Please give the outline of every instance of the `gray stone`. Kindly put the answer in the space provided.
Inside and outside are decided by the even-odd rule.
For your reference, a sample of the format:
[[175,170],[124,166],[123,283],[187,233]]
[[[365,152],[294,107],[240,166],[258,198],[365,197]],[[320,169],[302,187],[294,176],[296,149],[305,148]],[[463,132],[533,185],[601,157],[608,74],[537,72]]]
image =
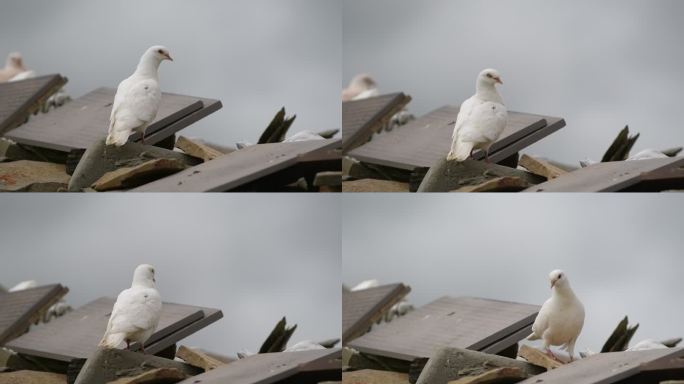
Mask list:
[[482,161],[477,161],[470,159],[460,162],[454,161],[449,161],[444,158],[431,167],[419,187],[417,192],[446,192],[460,189],[467,186],[483,184],[489,180],[507,176],[512,177],[517,177],[531,184],[535,185],[546,180],[543,178],[524,171]]
[[145,384],[162,383],[167,384],[176,383],[188,378],[189,376],[175,368],[157,368],[143,373],[134,377],[126,377],[111,381],[106,384]]
[[186,375],[193,376],[202,372],[201,369],[176,361],[132,351],[116,349],[102,349],[100,348],[88,359],[78,375],[74,384],[107,383],[125,377],[134,377],[158,368],[174,368]]
[[314,180],[313,185],[317,187],[326,186],[341,186],[342,182],[342,173],[338,171],[327,171],[325,172],[320,172],[316,174]]
[[409,192],[409,184],[395,181],[370,179],[360,179],[362,180],[344,181],[342,184],[342,188],[343,192],[351,193],[358,192]]
[[89,187],[106,173],[124,167],[134,167],[154,159],[174,159],[179,160],[188,166],[193,166],[202,162],[202,160],[177,152],[153,146],[145,145],[135,142],[129,142],[120,147],[112,146],[106,146],[104,138],[87,149],[76,168],[69,183],[68,190],[76,192]]
[[182,162],[176,159],[154,159],[133,167],[123,167],[105,174],[91,186],[97,191],[106,191],[113,190],[128,189],[136,187],[178,172],[185,169],[186,165]]
[[67,382],[66,376],[62,374],[35,371],[21,370],[23,371],[0,373],[0,384],[66,384]]
[[37,370],[38,366],[35,364],[24,358],[20,355],[8,349],[0,347],[0,370],[4,369],[15,370]]
[[467,376],[474,376],[482,374],[494,368],[509,367],[521,369],[527,375],[531,376],[543,373],[545,369],[528,363],[505,357],[465,349],[448,347],[438,349],[429,360],[418,379],[417,384],[446,384],[450,381],[455,380]]
[[10,162],[0,164],[0,191],[5,192],[55,192],[64,189],[69,181],[69,175],[67,175],[63,164],[58,164],[25,160]]
[[343,372],[343,382],[346,384],[409,384],[408,375],[405,373],[366,369],[350,372]]
[[352,348],[344,347],[342,351],[342,363],[343,367],[348,367],[354,370],[361,370],[365,369],[378,370],[388,370],[398,372],[409,373],[411,363],[406,361],[386,357],[360,353]]
[[0,138],[0,157],[6,158],[10,160],[41,160],[36,155],[25,149],[21,147],[16,143],[8,139],[4,138]]

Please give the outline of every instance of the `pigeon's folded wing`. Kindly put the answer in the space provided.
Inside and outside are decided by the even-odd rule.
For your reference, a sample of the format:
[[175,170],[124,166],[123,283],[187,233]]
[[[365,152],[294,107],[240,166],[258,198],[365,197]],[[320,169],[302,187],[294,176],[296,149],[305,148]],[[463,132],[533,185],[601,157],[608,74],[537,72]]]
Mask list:
[[533,324],[532,329],[533,333],[537,338],[541,338],[548,327],[549,317],[551,311],[552,303],[552,299],[550,298],[543,304]]
[[502,104],[490,102],[485,102],[472,106],[469,117],[464,123],[459,134],[461,140],[465,142],[482,143],[496,141],[506,125],[507,111]]
[[144,124],[148,124],[152,122],[156,116],[161,99],[161,95],[158,83],[152,79],[122,82],[117,92],[112,112],[112,116],[117,123],[116,125],[122,124],[129,128],[133,128]]
[[460,129],[466,121],[470,118],[473,108],[473,107],[476,102],[473,96],[463,102],[460,107],[459,112],[457,116],[452,137],[454,140],[458,135]]
[[148,289],[130,288],[121,292],[113,308],[109,324],[108,333],[112,334],[117,333],[131,333],[141,330],[154,328],[157,324],[158,319],[161,308],[161,301],[158,292],[153,289]]

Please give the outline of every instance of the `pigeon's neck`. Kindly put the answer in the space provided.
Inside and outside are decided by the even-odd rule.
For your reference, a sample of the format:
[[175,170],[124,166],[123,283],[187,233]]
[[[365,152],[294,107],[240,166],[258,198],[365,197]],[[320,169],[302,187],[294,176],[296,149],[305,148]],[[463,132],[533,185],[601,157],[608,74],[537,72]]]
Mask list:
[[134,277],[132,283],[132,287],[134,287],[155,288],[155,282],[150,278],[146,276],[144,276],[134,275]]
[[136,69],[135,74],[146,77],[151,77],[158,78],[158,69],[161,62],[156,56],[147,53],[142,56],[138,65]]
[[155,288],[155,286],[154,282],[147,280],[142,281],[138,281],[134,280],[132,284],[132,287],[143,288]]
[[504,103],[498,91],[494,85],[483,81],[479,81],[476,86],[476,95],[481,99],[485,101],[496,102],[502,104]]
[[577,299],[574,293],[569,284],[565,284],[567,285],[559,286],[554,286],[552,291],[552,295],[557,298],[564,300],[577,300]]

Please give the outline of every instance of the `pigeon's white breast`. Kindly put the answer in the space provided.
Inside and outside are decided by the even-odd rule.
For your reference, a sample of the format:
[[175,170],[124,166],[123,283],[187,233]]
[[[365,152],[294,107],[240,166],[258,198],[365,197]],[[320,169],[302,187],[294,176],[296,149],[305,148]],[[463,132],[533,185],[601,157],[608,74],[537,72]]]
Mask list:
[[581,331],[584,321],[584,309],[582,304],[577,300],[573,300],[569,302],[561,300],[554,300],[549,303],[550,307],[548,312],[545,311],[547,316],[547,332],[544,332],[544,336],[551,345],[562,345],[577,337]]
[[465,142],[482,143],[490,143],[497,140],[506,125],[507,115],[507,109],[503,104],[492,102],[481,102],[472,106],[472,110],[469,115],[463,123],[459,133],[461,140]]

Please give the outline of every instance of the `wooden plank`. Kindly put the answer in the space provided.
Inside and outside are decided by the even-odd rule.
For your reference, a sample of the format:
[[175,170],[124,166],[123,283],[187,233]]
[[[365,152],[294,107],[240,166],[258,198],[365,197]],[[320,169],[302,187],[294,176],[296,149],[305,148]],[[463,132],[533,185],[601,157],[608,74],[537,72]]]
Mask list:
[[311,152],[337,148],[341,143],[341,139],[327,139],[285,143],[257,144],[219,157],[213,160],[185,170],[165,178],[146,184],[131,191],[137,192],[217,192],[230,190],[297,164],[300,156]]
[[343,331],[342,336],[343,344],[346,344],[364,333],[388,310],[410,292],[410,287],[400,283],[387,285],[356,291],[343,291],[342,314],[343,312]]
[[370,332],[351,342],[347,345],[362,352],[408,361],[421,357],[430,357],[437,347],[455,347],[493,353],[500,352],[529,334],[523,334],[522,330],[531,327],[540,306],[468,297],[443,297],[413,311],[384,326],[375,328]]
[[345,102],[342,103],[342,132],[343,140],[342,149],[344,153],[365,143],[376,132],[380,129],[383,124],[389,121],[394,114],[400,111],[410,102],[411,98],[403,93],[394,93],[365,99]]
[[61,299],[69,290],[58,283],[19,291],[0,294],[0,346],[17,337],[29,329],[32,323],[39,319],[40,315],[52,305]]
[[[349,152],[349,156],[364,162],[408,170],[412,170],[420,167],[431,167],[440,159],[446,156],[450,149],[454,124],[459,108],[454,106],[444,106],[390,132],[384,132],[374,136],[370,142]],[[503,160],[533,143],[565,126],[564,119],[517,112],[509,112],[508,123],[501,136],[491,147],[490,160],[496,162]],[[473,153],[473,157],[477,160],[484,158],[484,153],[479,150]]]
[[[65,315],[39,327],[7,344],[8,347],[20,353],[67,362],[75,358],[88,358],[95,350],[105,331],[114,302],[113,298],[102,297]],[[146,343],[146,352],[154,354],[175,343],[177,340],[171,339],[170,336],[195,322],[202,320],[205,316],[202,308],[192,306],[169,303],[164,303],[162,307],[162,315],[156,331]]]
[[223,317],[222,311],[217,309],[199,307],[202,312],[203,316],[200,320],[192,322],[175,330],[164,338],[158,341],[146,344],[146,351],[148,350],[161,351],[183,339],[195,333],[213,323],[219,320]]
[[631,377],[639,373],[643,367],[674,356],[680,357],[684,356],[684,349],[660,349],[654,350],[601,353],[578,360],[520,382],[519,384],[543,383],[547,384],[562,383],[585,384],[605,384],[616,383]]
[[545,160],[538,158],[533,157],[526,154],[523,154],[519,161],[520,166],[526,169],[530,172],[543,177],[547,179],[553,179],[568,172],[552,164]]
[[[99,88],[49,113],[37,116],[26,124],[11,131],[5,136],[19,143],[66,152],[78,149],[86,149],[94,143],[107,135],[112,103],[116,90],[111,88]],[[222,104],[218,101],[168,93],[162,93],[162,102],[155,121],[149,125],[146,131],[146,144],[154,144],[166,138],[195,121],[220,108]],[[134,133],[129,140],[138,142],[142,136],[138,133]]]
[[22,124],[30,114],[38,110],[41,104],[47,100],[47,98],[60,89],[68,80],[58,74],[54,74],[13,82],[0,83],[0,135]]
[[655,159],[632,161],[625,161],[598,163],[560,176],[556,178],[529,188],[525,192],[610,192],[621,191],[638,183],[643,179],[648,179],[649,173],[660,173],[672,168],[679,168],[684,166],[684,158],[677,158]]
[[259,354],[235,361],[210,371],[180,382],[179,384],[201,383],[206,384],[220,383],[241,384],[265,384],[276,383],[296,375],[301,372],[311,372],[309,367],[323,365],[324,369],[329,370],[333,365],[341,375],[341,348],[296,352],[286,352]]
[[[222,108],[222,102],[218,100],[203,98],[195,98],[202,102],[202,108],[191,113],[170,124],[155,131],[148,129],[145,138],[145,143],[155,144],[169,137],[183,129],[206,117]],[[139,141],[139,136],[134,136],[135,141]]]

